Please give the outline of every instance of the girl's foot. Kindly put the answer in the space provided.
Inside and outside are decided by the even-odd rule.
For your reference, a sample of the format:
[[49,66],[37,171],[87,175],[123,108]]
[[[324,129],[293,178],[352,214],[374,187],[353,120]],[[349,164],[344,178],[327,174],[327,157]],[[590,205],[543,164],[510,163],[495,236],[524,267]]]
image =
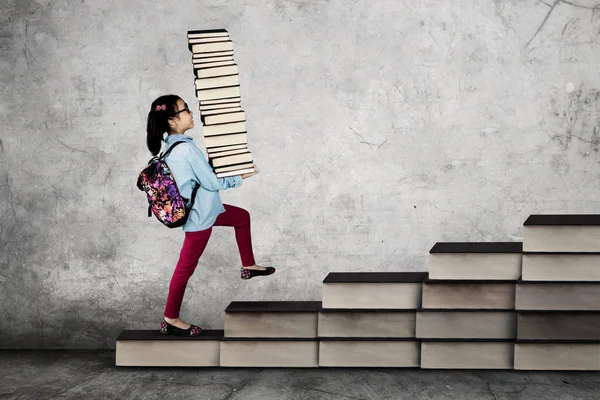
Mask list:
[[249,269],[258,270],[262,270],[262,271],[266,270],[266,267],[260,266],[255,264],[252,266],[246,266],[248,267],[242,266],[242,268]]
[[200,334],[202,330],[200,327],[186,323],[178,318],[176,319],[172,319],[165,317],[164,318],[161,324],[161,333],[166,334],[171,334],[179,336],[196,336]]
[[252,277],[259,276],[269,275],[274,274],[276,270],[272,267],[263,267],[255,265],[251,267],[241,267],[241,279],[251,279]]

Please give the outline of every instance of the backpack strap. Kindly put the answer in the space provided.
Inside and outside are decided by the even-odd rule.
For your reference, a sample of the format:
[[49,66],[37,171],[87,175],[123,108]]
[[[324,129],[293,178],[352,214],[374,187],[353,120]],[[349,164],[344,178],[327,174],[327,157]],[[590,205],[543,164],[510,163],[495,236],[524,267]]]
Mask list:
[[168,155],[171,151],[174,148],[178,145],[184,142],[185,141],[180,141],[176,142],[172,145],[163,153],[157,158],[162,159]]
[[[186,203],[190,201],[191,200],[191,202],[188,209],[192,208],[195,201],[196,194],[199,188],[200,188],[200,185],[197,181],[196,184],[192,191],[191,198],[191,199],[187,199],[182,196],[182,198]],[[166,157],[171,151],[174,148],[178,145],[182,143],[184,143],[184,141],[180,141],[176,142],[167,149],[164,153],[159,156],[159,159],[162,159]],[[149,210],[149,215],[151,212],[149,208]]]

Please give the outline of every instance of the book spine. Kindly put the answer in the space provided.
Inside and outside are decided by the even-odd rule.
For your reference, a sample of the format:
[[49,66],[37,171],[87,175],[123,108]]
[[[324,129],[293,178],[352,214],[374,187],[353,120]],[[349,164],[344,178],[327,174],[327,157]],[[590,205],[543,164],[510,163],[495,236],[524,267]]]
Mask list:
[[209,52],[220,51],[233,50],[233,46],[231,40],[223,42],[211,42],[199,44],[194,44],[188,43],[189,50],[193,53],[204,53]]

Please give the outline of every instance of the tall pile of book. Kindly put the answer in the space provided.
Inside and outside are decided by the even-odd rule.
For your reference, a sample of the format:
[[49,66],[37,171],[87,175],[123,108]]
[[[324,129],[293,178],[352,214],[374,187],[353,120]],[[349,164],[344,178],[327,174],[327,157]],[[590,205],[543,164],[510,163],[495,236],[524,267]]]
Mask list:
[[203,128],[204,142],[208,156],[208,161],[218,178],[243,174],[255,171],[252,155],[247,146],[247,137],[245,113],[241,107],[241,97],[238,66],[233,59],[233,44],[226,29],[200,30],[188,31],[188,46],[192,54],[192,60],[195,78],[196,95],[199,101],[199,108]]

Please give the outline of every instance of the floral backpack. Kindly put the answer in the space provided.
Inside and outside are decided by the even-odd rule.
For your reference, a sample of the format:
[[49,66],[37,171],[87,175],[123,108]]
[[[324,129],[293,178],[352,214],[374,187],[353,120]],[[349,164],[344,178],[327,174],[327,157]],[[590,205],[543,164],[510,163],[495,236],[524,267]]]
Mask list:
[[170,153],[172,149],[183,142],[176,142],[163,154],[153,157],[140,174],[137,181],[137,186],[140,191],[146,192],[148,203],[149,201],[148,214],[149,218],[153,213],[160,222],[170,228],[180,227],[186,223],[194,203],[197,191],[200,186],[197,182],[192,192],[191,199],[191,204],[187,205],[189,200],[181,196],[175,181],[167,164],[163,159]]

